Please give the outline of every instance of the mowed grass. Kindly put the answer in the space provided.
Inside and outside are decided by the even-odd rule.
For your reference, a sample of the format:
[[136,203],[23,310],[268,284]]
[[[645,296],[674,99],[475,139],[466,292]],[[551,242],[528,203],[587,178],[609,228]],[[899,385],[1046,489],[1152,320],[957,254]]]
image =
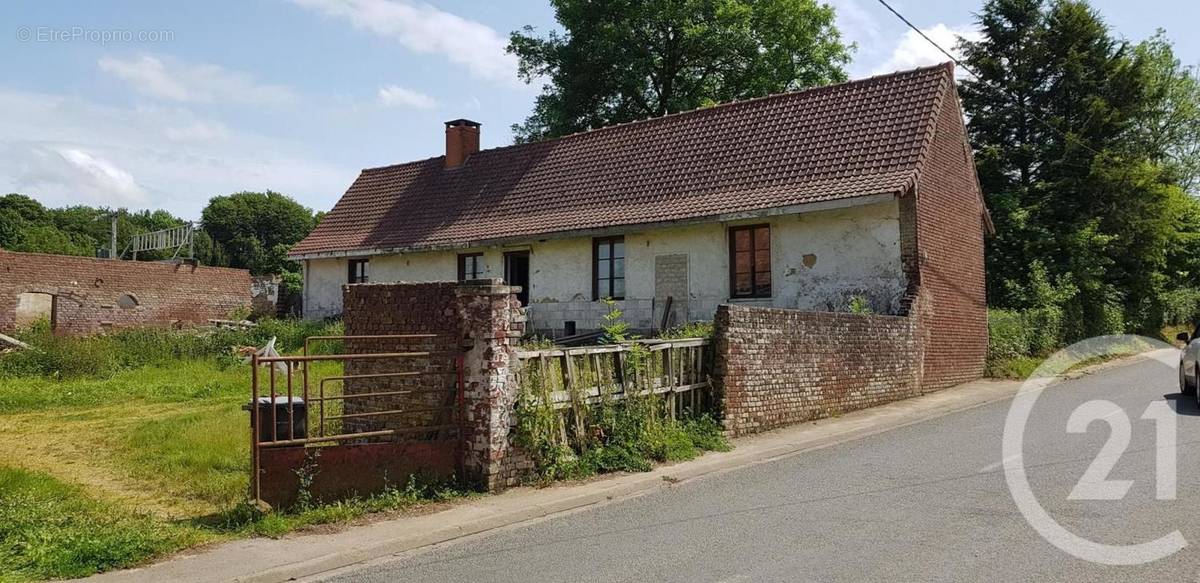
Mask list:
[[[304,526],[350,521],[370,512],[401,509],[428,501],[458,496],[459,492],[420,482],[370,498],[263,514],[246,504],[249,476],[249,415],[240,408],[250,399],[250,368],[230,356],[224,340],[177,338],[174,334],[137,333],[124,345],[120,337],[91,340],[48,340],[47,355],[0,356],[0,581],[77,577],[138,564],[195,545],[247,536],[278,536]],[[342,370],[337,363],[316,363],[310,370],[311,385]],[[164,353],[114,357],[103,352],[114,350],[153,350],[158,337]],[[296,333],[284,350],[295,351],[302,336]],[[327,332],[309,329],[309,335]]]
[[214,537],[199,529],[165,522],[89,497],[79,487],[67,484],[45,474],[0,466],[0,580],[17,581],[31,579],[83,577],[94,573],[137,563],[174,550],[206,542]]

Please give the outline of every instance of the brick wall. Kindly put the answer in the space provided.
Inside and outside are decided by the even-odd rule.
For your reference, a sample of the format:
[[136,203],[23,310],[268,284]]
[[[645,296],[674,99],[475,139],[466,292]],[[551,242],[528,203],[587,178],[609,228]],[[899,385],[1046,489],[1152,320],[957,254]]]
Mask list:
[[810,312],[784,309],[723,305],[717,309],[715,321],[715,362],[714,377],[722,397],[725,428],[734,435],[748,434],[920,395],[923,343],[917,317],[870,315],[830,312]]
[[928,296],[930,306],[922,315],[928,339],[925,361],[925,390],[936,390],[981,377],[984,370],[988,338],[985,287],[983,207],[971,153],[966,141],[961,108],[953,88],[946,92],[935,131],[916,190],[915,207],[920,289]]
[[0,332],[15,328],[17,304],[22,293],[42,293],[54,296],[55,329],[62,332],[83,334],[97,332],[113,327],[205,323],[210,318],[227,318],[232,311],[250,306],[250,276],[245,270],[150,262],[120,261],[82,257],[21,253],[0,250]]
[[[434,338],[414,340],[385,339],[347,340],[345,352],[352,353],[431,351],[432,356],[402,359],[348,361],[345,373],[418,372],[412,377],[355,380],[346,384],[346,393],[356,393],[413,390],[422,392],[346,401],[346,412],[409,410],[415,413],[377,418],[349,420],[346,430],[356,432],[388,428],[407,428],[458,423],[456,415],[461,409],[464,476],[486,489],[497,489],[515,481],[516,474],[529,469],[528,459],[512,449],[509,435],[510,419],[516,396],[515,345],[524,332],[525,317],[512,287],[498,280],[477,280],[465,282],[395,283],[345,285],[343,291],[346,335],[435,334]],[[457,358],[461,356],[463,369],[462,406],[455,404],[457,385]],[[438,438],[440,432],[423,435],[407,433],[408,438]]]
[[433,334],[433,339],[374,339],[346,340],[344,350],[348,354],[413,352],[430,352],[430,356],[376,360],[352,360],[345,363],[345,374],[350,375],[416,372],[416,376],[347,380],[344,391],[348,394],[412,391],[419,392],[375,398],[348,399],[344,405],[345,414],[402,410],[415,412],[383,417],[351,418],[343,421],[343,431],[355,432],[455,424],[455,411],[445,409],[455,404],[457,385],[456,359],[462,350],[462,333],[455,313],[456,285],[450,281],[407,285],[383,284],[345,285],[343,291],[345,335]]

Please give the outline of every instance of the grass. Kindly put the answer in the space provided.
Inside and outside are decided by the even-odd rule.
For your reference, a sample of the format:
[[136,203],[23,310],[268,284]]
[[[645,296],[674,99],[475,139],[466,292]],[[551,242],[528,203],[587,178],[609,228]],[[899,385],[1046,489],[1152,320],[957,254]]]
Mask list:
[[[122,332],[110,336],[82,339],[53,337],[35,328],[20,335],[40,350],[36,353],[11,353],[0,356],[0,484],[0,581],[77,577],[138,564],[195,545],[247,536],[276,536],[319,524],[344,523],[374,512],[403,510],[430,501],[459,497],[463,493],[437,484],[414,481],[407,487],[370,497],[263,514],[245,503],[249,474],[249,416],[240,408],[249,398],[249,368],[230,356],[231,346],[266,343],[262,335],[277,336],[280,348],[295,352],[305,335],[340,332],[340,326],[267,321],[258,332],[202,334],[159,330]],[[341,373],[337,363],[318,363],[309,370],[312,387],[323,377]]]
[[989,359],[986,366],[985,375],[992,378],[1019,380],[1028,379],[1045,359],[1031,356],[1017,356],[1009,358],[995,360]]
[[236,431],[247,424],[247,414],[238,408],[215,407],[205,410],[185,413],[144,421],[133,427],[121,445],[120,463],[132,476],[153,484],[158,488],[175,496],[196,498],[219,507],[233,506],[245,498],[250,470],[248,438],[245,431]]
[[45,474],[0,466],[0,580],[16,580],[83,577],[98,572],[139,563],[152,557],[212,540],[211,536],[197,529],[164,522],[85,495],[81,488],[65,483]]

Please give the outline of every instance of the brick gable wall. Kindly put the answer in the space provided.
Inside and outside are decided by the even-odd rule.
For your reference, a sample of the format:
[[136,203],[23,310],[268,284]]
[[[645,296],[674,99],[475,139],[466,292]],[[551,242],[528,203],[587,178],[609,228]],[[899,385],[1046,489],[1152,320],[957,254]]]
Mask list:
[[[234,310],[251,307],[251,279],[247,270],[149,262],[120,261],[82,257],[10,252],[0,249],[0,332],[15,328],[18,297],[25,292],[55,295],[55,331],[76,334],[96,333],[109,328],[151,325],[205,324],[209,318],[227,318]],[[138,305],[126,309],[118,303],[124,294],[133,297]]]
[[916,190],[915,211],[920,289],[928,296],[929,308],[922,316],[927,342],[925,357],[924,386],[925,391],[942,389],[983,376],[988,337],[985,284],[983,206],[972,158],[966,139],[961,108],[955,91],[951,88],[947,92],[939,114],[935,132]]

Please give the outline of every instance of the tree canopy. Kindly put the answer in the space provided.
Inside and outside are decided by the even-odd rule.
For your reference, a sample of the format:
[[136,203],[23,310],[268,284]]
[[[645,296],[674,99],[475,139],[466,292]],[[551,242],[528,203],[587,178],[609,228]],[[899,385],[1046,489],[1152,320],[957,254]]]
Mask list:
[[834,9],[815,0],[619,0],[599,3],[586,0],[551,0],[563,34],[553,31],[540,38],[531,26],[512,33],[507,51],[519,57],[519,76],[527,83],[547,80],[526,122],[512,126],[517,141],[533,141],[719,103],[845,80],[850,51],[834,25]]
[[[202,264],[249,269],[254,275],[298,273],[298,265],[286,259],[287,250],[311,231],[320,216],[285,195],[269,191],[264,193],[244,192],[212,198],[202,213],[201,225],[195,236],[196,257]],[[186,221],[163,210],[132,211],[79,205],[61,208],[47,208],[37,201],[22,194],[0,195],[0,248],[16,251],[86,256],[107,256],[113,214],[118,215],[118,251],[126,249],[132,236],[136,234],[182,226]],[[139,252],[138,260],[170,259],[172,252]]]
[[1184,193],[1196,180],[1196,79],[1192,71],[1180,66],[1163,34],[1136,45],[1115,38],[1098,13],[1082,0],[990,0],[978,16],[983,39],[961,44],[969,68],[980,75],[963,81],[961,91],[980,178],[998,233],[988,244],[989,300],[995,305],[1018,308],[1037,307],[1050,299],[1034,290],[1054,287],[1053,304],[1064,310],[1071,338],[1136,329],[1150,332],[1162,324],[1165,294],[1175,287],[1200,284],[1193,261],[1182,258],[1177,245],[1196,231],[1197,201]]
[[294,263],[286,259],[287,251],[315,228],[317,218],[312,211],[286,196],[276,192],[268,191],[264,193],[254,192],[242,192],[213,198],[202,212],[201,221],[204,230],[214,243],[212,260],[214,264],[245,268],[256,274],[269,274],[299,271]]

